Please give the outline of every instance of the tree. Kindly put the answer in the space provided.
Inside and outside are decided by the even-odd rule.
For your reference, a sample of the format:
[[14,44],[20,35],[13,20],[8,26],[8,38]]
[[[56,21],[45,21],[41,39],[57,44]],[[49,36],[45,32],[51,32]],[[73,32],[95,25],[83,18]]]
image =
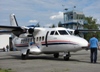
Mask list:
[[55,28],[56,27],[54,23],[53,25],[48,28]]
[[62,25],[61,20],[60,22],[59,20],[58,27],[62,27]]
[[[98,31],[98,25],[96,23],[97,20],[92,17],[85,17],[85,19],[87,22],[88,23],[83,25],[83,27],[86,29],[97,29]],[[88,40],[90,39],[90,36],[91,38],[93,34],[96,33],[98,39],[100,40],[100,32],[88,32],[84,34],[84,38]]]
[[95,19],[92,18],[94,17],[85,17],[85,20],[89,23],[85,24],[84,23],[84,28],[89,29],[98,29],[98,27],[96,23],[97,20]]

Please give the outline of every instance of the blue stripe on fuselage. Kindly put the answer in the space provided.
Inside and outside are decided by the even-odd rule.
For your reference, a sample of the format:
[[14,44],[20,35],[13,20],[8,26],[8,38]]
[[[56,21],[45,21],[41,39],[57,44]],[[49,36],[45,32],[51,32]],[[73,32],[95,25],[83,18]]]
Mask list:
[[[70,44],[75,45],[77,44],[69,43],[46,43],[49,45],[57,45],[66,44]],[[45,45],[47,44],[43,44],[41,45]]]

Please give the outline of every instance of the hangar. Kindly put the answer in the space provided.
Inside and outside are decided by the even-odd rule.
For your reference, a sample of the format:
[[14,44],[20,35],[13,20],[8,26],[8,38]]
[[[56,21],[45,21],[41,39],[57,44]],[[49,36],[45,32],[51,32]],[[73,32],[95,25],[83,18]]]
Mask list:
[[9,47],[10,43],[10,39],[11,35],[0,35],[0,49],[1,51],[4,47],[6,49],[7,44]]

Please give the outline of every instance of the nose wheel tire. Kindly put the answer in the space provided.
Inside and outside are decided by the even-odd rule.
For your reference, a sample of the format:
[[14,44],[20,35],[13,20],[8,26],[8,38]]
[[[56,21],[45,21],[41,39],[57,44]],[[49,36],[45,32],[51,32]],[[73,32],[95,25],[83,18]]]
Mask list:
[[69,60],[69,56],[65,55],[67,56],[64,56],[64,60],[68,61]]
[[29,53],[29,49],[28,49],[26,54],[24,56],[23,52],[21,56],[22,60],[26,60],[28,57]]
[[70,58],[71,56],[69,51],[67,55],[65,52],[64,59],[64,60],[68,61]]
[[27,55],[22,54],[21,56],[22,60],[26,60],[27,59]]

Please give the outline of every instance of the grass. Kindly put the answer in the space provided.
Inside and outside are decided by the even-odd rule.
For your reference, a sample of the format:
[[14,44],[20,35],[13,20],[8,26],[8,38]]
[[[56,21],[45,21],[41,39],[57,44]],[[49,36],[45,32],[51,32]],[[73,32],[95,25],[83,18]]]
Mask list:
[[1,69],[0,67],[0,72],[13,72],[12,69]]

